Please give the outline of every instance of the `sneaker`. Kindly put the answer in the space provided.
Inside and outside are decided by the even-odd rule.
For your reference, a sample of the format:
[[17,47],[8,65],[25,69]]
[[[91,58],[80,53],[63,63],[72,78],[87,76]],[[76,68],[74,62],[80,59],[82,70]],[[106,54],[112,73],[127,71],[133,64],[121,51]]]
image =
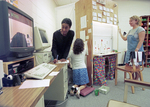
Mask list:
[[80,93],[81,92],[77,91],[76,96],[79,100],[80,98]]
[[70,91],[70,95],[73,96],[74,96],[75,92],[76,92],[76,88],[74,88],[72,87]]
[[76,96],[79,100],[80,98],[80,89],[77,89]]

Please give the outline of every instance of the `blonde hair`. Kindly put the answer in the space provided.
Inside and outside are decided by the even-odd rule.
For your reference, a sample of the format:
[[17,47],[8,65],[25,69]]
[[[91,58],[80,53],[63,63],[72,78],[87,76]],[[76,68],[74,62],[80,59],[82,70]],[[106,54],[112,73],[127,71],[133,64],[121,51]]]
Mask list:
[[140,25],[141,21],[140,17],[139,17],[135,15],[129,18],[132,20],[133,20],[137,21],[137,25]]

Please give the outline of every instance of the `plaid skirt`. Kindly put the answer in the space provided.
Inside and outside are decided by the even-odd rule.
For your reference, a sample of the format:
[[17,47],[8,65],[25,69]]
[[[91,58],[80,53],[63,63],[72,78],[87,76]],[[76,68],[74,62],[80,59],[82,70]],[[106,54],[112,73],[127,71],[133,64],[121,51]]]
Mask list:
[[83,68],[79,69],[74,69],[73,72],[73,83],[77,85],[83,85],[89,83],[88,72],[87,73],[87,68]]

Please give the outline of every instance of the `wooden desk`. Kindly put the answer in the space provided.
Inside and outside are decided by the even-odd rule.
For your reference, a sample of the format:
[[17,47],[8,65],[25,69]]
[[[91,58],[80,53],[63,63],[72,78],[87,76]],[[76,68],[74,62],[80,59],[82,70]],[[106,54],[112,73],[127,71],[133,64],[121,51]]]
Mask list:
[[[17,89],[21,86],[16,86],[14,87],[3,87],[2,92],[3,90],[3,94],[0,95],[0,107],[2,106],[6,107],[4,106],[9,107],[32,107],[36,106],[37,103],[44,94],[48,88],[48,87],[35,88],[27,89]],[[57,67],[51,72],[55,71],[59,71],[60,72],[65,65],[66,64],[57,64]],[[49,87],[51,85],[54,80],[55,80],[56,76],[48,76],[44,79],[50,79],[50,83]]]

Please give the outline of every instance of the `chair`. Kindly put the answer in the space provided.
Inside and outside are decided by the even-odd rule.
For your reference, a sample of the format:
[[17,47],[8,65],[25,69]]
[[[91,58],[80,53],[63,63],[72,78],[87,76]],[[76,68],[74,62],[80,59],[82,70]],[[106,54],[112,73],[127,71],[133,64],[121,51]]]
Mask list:
[[[138,66],[135,66],[135,64],[133,60],[134,59],[133,54],[135,54],[135,52],[130,53],[130,56],[131,54],[130,59],[132,64],[130,67],[129,65],[123,66],[117,66],[116,69],[117,70],[123,71],[124,73],[124,80],[126,77],[126,73],[130,74],[129,75],[130,80],[131,79],[135,79],[134,74],[137,73],[139,75],[140,79],[140,81],[143,81],[143,76],[142,71],[144,70],[144,66],[143,62],[144,60],[144,56],[142,59],[142,67]],[[135,87],[131,86],[132,93],[134,94],[134,88]],[[115,78],[115,85],[117,85],[117,76]],[[117,75],[117,72],[116,73],[115,75]],[[144,53],[141,54],[144,55]],[[143,90],[145,89],[143,88],[142,88]],[[138,59],[137,60],[139,63]]]
[[109,100],[108,105],[107,103],[107,107],[139,107],[141,106],[134,105],[127,103],[127,100],[128,86],[142,87],[143,88],[150,89],[150,83],[148,82],[139,81],[130,79],[125,79],[125,83],[124,96],[124,102],[122,102],[114,100]]

